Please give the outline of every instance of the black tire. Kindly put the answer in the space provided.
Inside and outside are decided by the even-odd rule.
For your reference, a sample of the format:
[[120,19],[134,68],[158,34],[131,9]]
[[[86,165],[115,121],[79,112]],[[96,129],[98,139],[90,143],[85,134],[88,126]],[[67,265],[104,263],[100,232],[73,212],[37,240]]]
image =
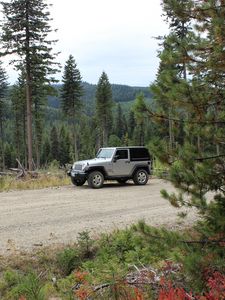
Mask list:
[[97,189],[102,187],[104,182],[104,178],[103,174],[99,171],[95,171],[91,172],[88,176],[88,181],[87,179],[89,187]]
[[72,183],[76,186],[82,186],[84,184],[86,180],[75,180],[72,176],[71,179]]
[[128,179],[122,178],[118,179],[117,178],[117,182],[121,184],[125,184],[126,183]]
[[145,185],[148,181],[149,177],[147,171],[143,169],[140,169],[136,171],[133,177],[133,180],[136,185]]

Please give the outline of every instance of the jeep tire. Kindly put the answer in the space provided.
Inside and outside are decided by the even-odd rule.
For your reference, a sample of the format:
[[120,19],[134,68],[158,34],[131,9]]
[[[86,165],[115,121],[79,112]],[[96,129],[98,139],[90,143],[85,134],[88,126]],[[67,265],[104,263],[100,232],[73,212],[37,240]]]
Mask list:
[[84,184],[86,180],[80,180],[74,179],[72,176],[71,179],[72,183],[76,186],[82,186]]
[[133,180],[136,185],[145,185],[148,181],[148,176],[149,178],[147,171],[143,169],[138,169],[135,173],[133,177]]
[[95,171],[91,172],[88,176],[88,179],[87,179],[89,187],[91,187],[97,189],[102,187],[104,182],[104,178],[103,174],[99,171]]

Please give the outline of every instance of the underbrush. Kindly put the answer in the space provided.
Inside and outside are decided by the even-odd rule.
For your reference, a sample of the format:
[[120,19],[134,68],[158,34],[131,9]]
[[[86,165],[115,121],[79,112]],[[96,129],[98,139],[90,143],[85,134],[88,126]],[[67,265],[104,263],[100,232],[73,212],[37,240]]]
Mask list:
[[31,253],[23,253],[19,256],[5,257],[0,257],[0,300],[14,300],[69,299],[115,299],[142,300],[146,299],[173,300],[195,299],[208,300],[222,300],[225,296],[224,253],[223,245],[218,246],[196,242],[200,238],[194,230],[179,232],[150,227],[142,221],[124,230],[117,230],[110,234],[103,234],[97,239],[93,241],[88,231],[80,232],[76,244],[55,248],[47,248]]
[[34,179],[32,176],[28,175],[22,178],[17,179],[16,177],[8,176],[0,177],[0,192],[12,190],[17,190],[38,189],[67,185],[71,183],[70,179],[63,170],[61,172],[60,170],[54,171],[45,171],[41,170],[43,171],[38,172]]

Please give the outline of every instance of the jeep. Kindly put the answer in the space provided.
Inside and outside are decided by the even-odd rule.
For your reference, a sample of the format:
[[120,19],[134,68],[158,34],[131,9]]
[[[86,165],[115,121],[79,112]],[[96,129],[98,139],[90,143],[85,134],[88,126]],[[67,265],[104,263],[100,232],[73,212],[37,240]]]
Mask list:
[[139,147],[118,147],[100,148],[96,156],[96,158],[88,160],[79,161],[75,162],[68,173],[71,178],[72,183],[77,186],[82,186],[87,180],[88,184],[91,188],[101,188],[103,185],[105,180],[117,180],[121,184],[125,184],[131,178],[136,185],[145,185],[148,181],[149,176],[151,168],[151,159],[150,155],[148,151],[145,147]]

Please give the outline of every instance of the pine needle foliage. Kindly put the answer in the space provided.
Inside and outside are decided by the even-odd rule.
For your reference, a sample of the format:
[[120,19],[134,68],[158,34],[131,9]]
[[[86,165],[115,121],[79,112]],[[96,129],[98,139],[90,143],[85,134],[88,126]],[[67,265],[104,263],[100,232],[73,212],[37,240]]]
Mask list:
[[225,116],[224,112],[225,104],[225,97],[224,80],[225,72],[224,63],[225,25],[224,21],[225,9],[223,1],[194,1],[164,0],[162,4],[165,15],[170,26],[170,33],[163,39],[161,52],[159,52],[160,64],[156,81],[152,86],[156,105],[156,110],[151,115],[161,129],[163,140],[154,140],[152,149],[159,158],[170,166],[170,180],[181,191],[177,194],[169,194],[164,191],[161,193],[176,207],[182,206],[196,207],[202,218],[199,228],[204,236],[210,237],[218,234],[224,237],[225,227],[224,219],[225,197],[224,183],[225,177],[225,149],[224,145],[225,127]]

